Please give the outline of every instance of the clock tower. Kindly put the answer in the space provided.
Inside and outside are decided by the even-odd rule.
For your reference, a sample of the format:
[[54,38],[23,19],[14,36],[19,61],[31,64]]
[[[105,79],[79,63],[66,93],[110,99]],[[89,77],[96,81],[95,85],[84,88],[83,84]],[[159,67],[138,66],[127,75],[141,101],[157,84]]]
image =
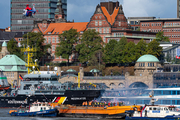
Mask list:
[[57,5],[57,7],[55,11],[55,21],[56,23],[61,22],[66,22],[65,18],[64,17],[64,13],[62,7],[62,1],[60,0],[58,0]]

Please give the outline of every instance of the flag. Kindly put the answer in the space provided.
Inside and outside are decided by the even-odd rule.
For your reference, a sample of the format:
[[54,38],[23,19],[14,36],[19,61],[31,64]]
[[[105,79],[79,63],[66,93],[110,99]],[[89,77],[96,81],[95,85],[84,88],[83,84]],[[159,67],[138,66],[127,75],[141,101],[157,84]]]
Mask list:
[[23,79],[23,78],[20,74],[19,77],[22,81]]

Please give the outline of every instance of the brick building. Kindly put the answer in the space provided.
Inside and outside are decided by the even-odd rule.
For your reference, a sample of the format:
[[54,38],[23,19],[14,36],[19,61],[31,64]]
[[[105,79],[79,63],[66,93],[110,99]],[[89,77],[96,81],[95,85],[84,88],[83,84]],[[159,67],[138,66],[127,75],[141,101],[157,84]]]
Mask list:
[[119,5],[119,2],[113,2],[111,1],[107,2],[103,1],[99,6],[98,4],[94,13],[90,19],[90,21],[87,26],[87,29],[96,29],[96,31],[98,31],[104,42],[104,43],[108,43],[110,39],[114,39],[118,41],[123,37],[127,37],[129,43],[131,41],[137,43],[143,38],[148,43],[153,39],[155,38],[156,33],[148,32],[131,31],[131,27],[128,23],[126,18],[124,14],[122,5]]
[[172,18],[170,19],[160,19],[148,20],[140,21],[140,31],[149,32],[147,31],[156,33],[160,31],[164,31],[164,36],[165,36],[169,37],[170,41],[170,42],[174,43],[178,43],[179,45],[180,41],[180,19],[174,18],[174,19]]

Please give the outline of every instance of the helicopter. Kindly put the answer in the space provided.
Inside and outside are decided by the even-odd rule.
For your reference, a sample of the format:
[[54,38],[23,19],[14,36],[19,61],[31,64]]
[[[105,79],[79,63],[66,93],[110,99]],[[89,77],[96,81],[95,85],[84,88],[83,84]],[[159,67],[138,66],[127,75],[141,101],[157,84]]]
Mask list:
[[33,8],[31,8],[30,9],[29,4],[27,4],[25,9],[22,11],[24,11],[23,14],[23,18],[29,17],[33,18],[33,13],[35,15],[37,11],[36,12],[35,5],[36,4],[33,4]]

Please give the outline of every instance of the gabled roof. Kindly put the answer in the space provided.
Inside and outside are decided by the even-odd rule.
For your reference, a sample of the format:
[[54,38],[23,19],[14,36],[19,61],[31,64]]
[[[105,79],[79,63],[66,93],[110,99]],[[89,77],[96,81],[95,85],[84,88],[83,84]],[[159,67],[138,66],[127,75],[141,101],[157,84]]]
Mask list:
[[105,7],[101,7],[102,10],[108,21],[112,26],[114,22],[119,10],[119,6],[117,9],[115,7],[113,14],[111,16]]
[[[27,71],[26,67],[25,66],[26,63],[21,59],[15,55],[8,55],[4,56],[1,60],[0,58],[0,69],[2,69],[4,71]],[[7,66],[9,67],[6,67]]]
[[86,29],[86,25],[87,27],[88,22],[77,22],[75,23],[50,23],[48,27],[43,33],[44,34],[48,34],[48,32],[51,32],[51,34],[59,34],[64,33],[62,32],[68,30],[72,28],[73,29],[77,29],[77,32],[85,31]]

